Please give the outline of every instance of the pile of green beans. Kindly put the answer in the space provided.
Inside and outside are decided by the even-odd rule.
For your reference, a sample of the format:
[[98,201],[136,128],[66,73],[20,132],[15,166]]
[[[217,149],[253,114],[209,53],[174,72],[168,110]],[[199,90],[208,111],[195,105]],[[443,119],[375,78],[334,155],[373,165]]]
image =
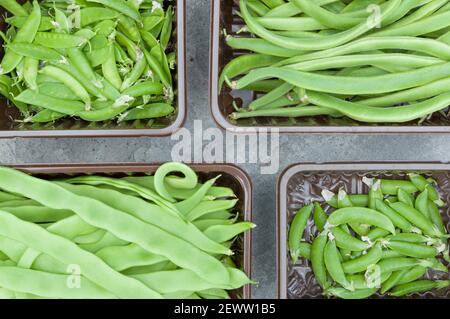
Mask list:
[[[322,195],[329,209],[324,209],[320,202],[315,202],[301,208],[295,215],[290,225],[288,237],[288,247],[293,265],[302,257],[308,260],[317,282],[322,287],[324,296],[348,299],[363,299],[378,293],[397,297],[449,287],[448,266],[449,259],[448,231],[439,210],[446,205],[440,198],[433,181],[417,174],[411,173],[408,180],[364,179],[369,188],[368,194],[349,195],[342,187],[337,195],[327,190],[322,191]],[[437,272],[432,279],[424,279],[429,268]],[[311,225],[310,242],[306,241],[305,229]],[[308,224],[311,218],[314,224]],[[331,210],[329,214],[324,210]]]
[[234,102],[235,112],[230,115],[231,120],[262,117],[301,117],[316,116],[343,117],[364,123],[400,123],[416,121],[420,124],[437,112],[444,112],[450,104],[450,0],[413,0],[409,1],[393,0],[364,1],[359,0],[236,0],[239,4],[239,15],[246,25],[234,35],[225,33],[225,41],[232,49],[250,51],[239,56],[225,66],[219,80],[219,92],[226,83],[231,89],[255,91],[260,94],[250,104],[240,107]]
[[231,188],[214,185],[218,177],[200,184],[197,174],[189,167],[180,163],[166,163],[159,168],[154,175],[114,177],[91,175],[46,180],[6,167],[0,167],[0,299],[7,298],[27,299],[42,298],[85,299],[96,298],[171,298],[175,299],[204,298],[229,298],[231,291],[253,283],[235,263],[234,249],[240,245],[241,235],[255,226],[251,222],[241,221],[236,206],[238,199]]
[[27,1],[22,5],[14,0],[0,0],[0,5],[10,13],[6,16],[7,30],[0,33],[3,39],[5,52],[0,65],[0,94],[6,97],[20,112],[25,123],[50,123],[57,120],[71,117],[90,122],[147,120],[166,117],[174,113],[174,91],[172,83],[172,75],[176,62],[176,53],[172,43],[174,12],[172,5],[167,5],[165,0],[59,0]]

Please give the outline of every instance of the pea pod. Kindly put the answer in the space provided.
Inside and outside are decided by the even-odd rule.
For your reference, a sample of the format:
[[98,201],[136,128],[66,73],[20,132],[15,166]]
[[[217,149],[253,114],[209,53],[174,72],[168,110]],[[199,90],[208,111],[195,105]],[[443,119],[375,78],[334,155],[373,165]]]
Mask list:
[[296,263],[300,254],[299,248],[307,222],[313,211],[314,207],[313,203],[303,207],[298,211],[293,220],[290,227],[289,234],[288,244],[293,263]]

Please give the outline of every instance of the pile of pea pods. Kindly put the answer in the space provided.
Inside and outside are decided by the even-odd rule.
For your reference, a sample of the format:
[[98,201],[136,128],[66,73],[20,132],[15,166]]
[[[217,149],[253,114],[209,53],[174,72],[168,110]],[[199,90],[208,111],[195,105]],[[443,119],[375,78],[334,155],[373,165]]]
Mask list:
[[154,175],[128,176],[119,178],[91,175],[46,180],[9,168],[0,166],[0,298],[60,298],[75,299],[124,298],[128,299],[157,298],[187,299],[192,298],[229,298],[230,292],[252,282],[243,271],[236,266],[233,256],[239,236],[255,226],[249,222],[239,222],[236,196],[231,188],[214,186],[218,177],[199,184],[198,175],[188,166],[178,163],[166,163],[159,168]]
[[401,123],[413,121],[420,124],[438,111],[447,117],[445,111],[450,104],[450,94],[448,90],[450,82],[450,0],[382,0],[376,1],[338,0],[236,0],[239,4],[239,15],[246,25],[234,35],[224,32],[226,43],[236,51],[244,50],[248,52],[240,55],[225,66],[219,81],[219,91],[226,84],[232,89],[256,91],[259,95],[250,104],[240,107],[235,103],[235,112],[230,115],[231,120],[260,117],[285,117],[289,118],[322,116],[338,118],[345,117],[363,123]]
[[69,117],[92,122],[113,120],[122,121],[144,120],[165,117],[173,113],[174,90],[172,84],[172,72],[176,63],[176,54],[171,43],[174,9],[162,0],[143,1],[139,0],[60,0],[26,1],[22,6],[15,0],[1,0],[0,5],[10,13],[5,20],[9,26],[5,33],[0,33],[4,41],[5,52],[0,65],[0,94],[8,98],[21,112],[24,122],[37,123],[46,123]]
[[[322,192],[325,202],[334,210],[328,215],[318,201],[301,208],[294,217],[289,229],[288,246],[293,264],[301,257],[306,258],[309,262],[317,282],[322,288],[325,296],[347,299],[362,299],[378,294],[399,297],[449,287],[448,263],[449,259],[448,233],[439,209],[446,205],[440,198],[433,181],[420,175],[411,173],[408,180],[367,179],[362,180],[370,187],[368,194],[348,195],[344,189],[340,189],[337,195],[327,190]],[[304,238],[305,230],[312,215],[316,233],[309,244]],[[424,279],[429,268],[439,274],[430,279]]]

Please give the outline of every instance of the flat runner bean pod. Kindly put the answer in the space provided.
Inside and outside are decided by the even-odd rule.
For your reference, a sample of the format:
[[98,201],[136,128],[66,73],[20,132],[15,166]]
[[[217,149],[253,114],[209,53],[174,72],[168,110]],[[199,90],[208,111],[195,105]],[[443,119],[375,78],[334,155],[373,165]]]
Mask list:
[[[215,283],[226,283],[229,277],[225,269],[220,262],[190,245],[165,232],[158,228],[142,222],[134,217],[129,216],[102,203],[85,197],[78,196],[50,182],[37,179],[20,172],[7,168],[0,168],[0,183],[0,187],[5,187],[9,190],[38,200],[43,204],[49,207],[63,209],[71,209],[91,225],[105,229],[125,240],[136,243],[148,251],[163,255],[180,266],[192,270],[209,281]],[[46,196],[49,193],[59,193],[58,198]],[[35,188],[24,188],[24,184],[28,185],[34,183]],[[43,251],[40,247],[31,245],[30,247]],[[155,240],[159,242],[159,245],[151,245]],[[64,200],[59,200],[62,195]],[[108,220],[108,226],[104,221]]]
[[309,204],[309,205],[302,207],[297,213],[294,218],[292,222],[289,230],[288,243],[290,253],[292,258],[292,262],[296,263],[300,254],[299,246],[303,238],[303,234],[306,227],[308,221],[314,209],[314,204]]

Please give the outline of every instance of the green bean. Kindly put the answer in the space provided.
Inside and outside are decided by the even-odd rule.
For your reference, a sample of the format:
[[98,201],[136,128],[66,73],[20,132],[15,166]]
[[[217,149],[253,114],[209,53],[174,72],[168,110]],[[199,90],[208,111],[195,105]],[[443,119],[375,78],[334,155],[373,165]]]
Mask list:
[[261,67],[268,66],[276,62],[280,61],[280,59],[276,57],[270,55],[258,54],[250,54],[246,55],[242,55],[234,59],[227,64],[222,71],[219,80],[219,90],[221,90],[224,82],[227,78],[230,79],[234,78],[239,75],[246,73],[251,70],[257,68]]
[[[353,77],[340,77],[324,75],[292,70],[283,68],[270,67],[254,70],[238,81],[233,83],[233,88],[240,89],[253,82],[270,78],[278,78],[299,87],[309,90],[339,94],[378,94],[391,92],[410,88],[429,83],[446,77],[450,72],[450,63],[446,63],[422,68],[417,70],[395,74],[391,74],[365,78]],[[314,92],[314,96],[325,98],[324,96]],[[369,110],[372,108],[361,106],[361,108]],[[392,109],[403,109],[401,107]],[[333,97],[333,100],[339,100]],[[349,101],[348,104],[353,105]],[[376,111],[379,112],[377,107]],[[388,112],[387,109],[384,113]]]
[[327,235],[328,237],[326,230],[313,240],[311,248],[311,267],[315,276],[316,280],[323,289],[330,287],[330,283],[327,277],[327,272],[325,264],[324,255],[324,250],[327,244]]
[[448,287],[450,284],[450,280],[439,280],[435,281],[427,280],[419,280],[417,281],[401,285],[394,287],[391,293],[392,296],[398,297],[415,293],[425,292],[434,289],[440,289]]
[[[275,45],[268,41],[262,39],[254,38],[240,38],[227,35],[225,40],[226,40],[227,45],[235,49],[239,49],[250,50],[260,54],[284,58],[289,58],[303,53],[303,51],[288,49]],[[281,61],[277,63],[281,63]]]
[[302,207],[296,214],[291,224],[289,232],[288,244],[293,263],[296,263],[300,254],[299,247],[300,243],[302,240],[304,231],[306,227],[308,220],[312,213],[314,208],[314,204],[309,204],[309,205]]
[[230,118],[234,120],[245,118],[262,117],[302,117],[320,115],[326,115],[337,116],[340,114],[335,111],[327,108],[318,107],[314,106],[297,106],[299,107],[294,107],[278,109],[265,109],[254,111],[249,111],[235,112],[230,115]]
[[446,108],[450,100],[450,94],[443,94],[419,103],[402,106],[381,109],[377,107],[371,107],[356,103],[348,102],[328,95],[312,92],[309,93],[309,101],[314,104],[331,109],[346,115],[354,120],[373,123],[382,122],[405,122],[421,118],[435,111],[438,111]]
[[292,18],[286,17],[280,18],[274,17],[270,17],[264,16],[266,17],[256,18],[256,21],[266,28],[274,30],[291,31],[311,31],[325,29],[327,28],[321,24],[314,19],[309,17],[300,17]]

